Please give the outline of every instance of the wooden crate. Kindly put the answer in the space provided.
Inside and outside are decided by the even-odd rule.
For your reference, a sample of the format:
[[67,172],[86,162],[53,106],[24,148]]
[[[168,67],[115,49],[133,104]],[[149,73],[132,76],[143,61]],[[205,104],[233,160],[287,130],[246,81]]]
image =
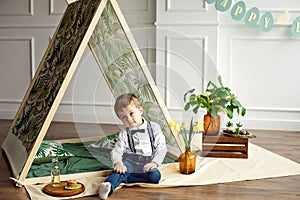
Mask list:
[[206,157],[210,157],[231,158],[248,158],[248,138],[238,138],[226,136],[222,134],[220,134],[216,136],[204,136],[204,134],[203,133],[202,142],[202,147],[201,156]]

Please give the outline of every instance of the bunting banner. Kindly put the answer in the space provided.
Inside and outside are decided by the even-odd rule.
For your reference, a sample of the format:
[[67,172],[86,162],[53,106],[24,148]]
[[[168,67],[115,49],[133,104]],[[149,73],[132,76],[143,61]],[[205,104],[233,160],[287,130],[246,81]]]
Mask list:
[[[243,20],[246,26],[250,26],[249,27],[258,25],[259,29],[264,32],[268,32],[271,31],[274,25],[274,18],[271,12],[267,12],[263,13],[260,12],[259,8],[255,7],[253,7],[249,9],[248,10],[244,1],[240,1],[236,2],[232,7],[233,1],[231,0],[205,0],[206,2],[210,4],[215,3],[215,6],[218,11],[223,12],[227,11],[231,8],[230,14],[232,19],[235,20]],[[293,22],[291,25],[291,31],[292,35],[299,37],[300,37],[300,17],[297,17]],[[280,21],[278,18],[278,22]],[[288,13],[287,10],[286,13]]]

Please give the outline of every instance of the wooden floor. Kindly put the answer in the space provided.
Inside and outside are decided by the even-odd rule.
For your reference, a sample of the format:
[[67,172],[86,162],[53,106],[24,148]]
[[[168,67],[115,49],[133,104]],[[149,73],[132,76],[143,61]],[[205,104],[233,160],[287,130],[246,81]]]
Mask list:
[[[110,200],[121,199],[143,200],[150,199],[156,200],[157,199],[163,200],[168,199],[172,200],[183,199],[220,199],[224,200],[228,199],[233,200],[237,199],[242,200],[246,200],[251,199],[255,200],[278,199],[300,199],[300,175],[286,177],[237,182],[230,183],[188,187],[181,187],[153,189],[136,187],[124,187],[109,197]],[[278,154],[300,163],[300,132],[272,131],[251,130],[258,137],[250,142],[259,145]],[[85,133],[89,136],[94,136],[99,130],[110,133],[119,130],[117,126],[106,125],[100,126],[87,124],[75,127],[72,123],[53,123],[48,132],[46,138],[49,139],[72,138],[77,136],[76,131],[80,129],[80,134]],[[22,199],[30,199],[24,188],[16,188],[10,179],[11,173],[10,168],[2,152],[0,160],[0,199],[12,199],[17,200]],[[0,143],[1,145],[8,131],[11,121],[7,120],[0,120]],[[81,198],[79,200],[87,200],[98,199],[98,195]]]

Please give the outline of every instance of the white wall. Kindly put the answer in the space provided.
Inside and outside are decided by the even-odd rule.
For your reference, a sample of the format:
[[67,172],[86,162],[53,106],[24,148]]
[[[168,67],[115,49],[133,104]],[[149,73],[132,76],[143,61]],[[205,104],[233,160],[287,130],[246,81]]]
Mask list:
[[[191,116],[181,111],[184,105],[182,98],[185,92],[191,88],[197,88],[200,93],[216,72],[222,75],[224,83],[230,87],[247,109],[247,116],[235,120],[243,122],[245,128],[263,129],[300,130],[300,88],[297,82],[300,71],[297,60],[297,55],[300,50],[300,38],[293,37],[290,31],[290,25],[293,20],[300,15],[300,4],[292,0],[285,1],[277,0],[255,1],[245,0],[248,9],[258,7],[262,13],[269,11],[274,15],[275,20],[287,10],[292,14],[289,25],[276,25],[268,34],[261,31],[257,27],[246,27],[243,21],[235,22],[230,15],[230,9],[226,12],[217,12],[213,4],[207,4],[197,0],[182,1],[178,0],[157,1],[157,26],[158,30],[157,39],[157,61],[158,65],[157,81],[170,112],[174,118],[187,120]],[[233,1],[232,6],[237,2]]]
[[236,23],[231,20],[229,13],[223,13],[220,17],[221,26],[220,27],[219,37],[218,62],[222,65],[221,72],[235,91],[237,91],[239,96],[247,107],[248,113],[245,119],[245,125],[249,127],[274,129],[293,130],[300,130],[300,88],[297,82],[300,69],[297,60],[297,55],[300,50],[300,38],[293,37],[291,33],[291,24],[295,18],[300,16],[300,3],[292,0],[281,1],[279,0],[268,0],[264,1],[254,0],[246,0],[246,5],[250,8],[255,6],[259,8],[261,13],[268,11],[273,14],[276,22],[279,16],[284,14],[285,10],[290,11],[291,17],[287,25],[275,25],[271,31],[266,33],[258,30],[258,27],[246,27],[243,23]]
[[[130,26],[152,74],[156,80],[161,93],[172,116],[177,119],[188,119],[189,115],[182,112],[183,104],[182,98],[185,91],[193,87],[197,88],[200,93],[208,81],[218,73],[222,75],[225,84],[230,86],[242,102],[246,106],[248,113],[242,120],[246,128],[296,130],[300,130],[300,89],[297,83],[297,76],[300,72],[297,62],[297,54],[300,50],[300,40],[291,36],[289,25],[277,25],[268,33],[263,33],[256,27],[247,27],[241,22],[236,22],[231,19],[228,11],[224,13],[217,12],[213,5],[209,5],[201,0],[117,0]],[[65,0],[11,0],[1,2],[0,13],[0,118],[5,119],[13,118],[47,47],[50,39],[66,7]],[[54,120],[112,123],[116,122],[112,110],[113,99],[88,48],[81,61],[56,115]],[[270,11],[275,15],[275,19],[289,9],[292,16],[290,20],[300,15],[300,4],[293,0],[267,0],[263,1],[253,0],[245,0],[247,7],[257,6],[262,12]]]

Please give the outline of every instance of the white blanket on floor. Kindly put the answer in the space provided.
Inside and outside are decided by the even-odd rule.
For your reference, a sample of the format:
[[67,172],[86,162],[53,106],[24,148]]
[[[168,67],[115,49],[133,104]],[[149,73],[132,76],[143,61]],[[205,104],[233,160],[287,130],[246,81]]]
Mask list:
[[[197,168],[196,172],[190,175],[184,175],[179,173],[179,167],[178,163],[167,164],[160,167],[160,170],[162,174],[162,178],[160,184],[142,184],[144,183],[134,184],[144,187],[163,187],[184,186],[201,185],[222,183],[239,181],[278,177],[294,175],[300,175],[300,164],[290,160],[256,145],[249,143],[248,159],[224,158],[206,158],[198,157],[196,167]],[[69,197],[72,198],[93,195],[97,194],[98,184],[103,181],[106,177],[90,177],[86,178],[82,178],[77,180],[84,184],[86,188],[84,192],[76,196]],[[25,186],[31,198],[35,200],[44,199],[56,199],[58,198],[51,197],[43,193],[42,188],[47,184],[42,184],[38,185],[27,185]]]

